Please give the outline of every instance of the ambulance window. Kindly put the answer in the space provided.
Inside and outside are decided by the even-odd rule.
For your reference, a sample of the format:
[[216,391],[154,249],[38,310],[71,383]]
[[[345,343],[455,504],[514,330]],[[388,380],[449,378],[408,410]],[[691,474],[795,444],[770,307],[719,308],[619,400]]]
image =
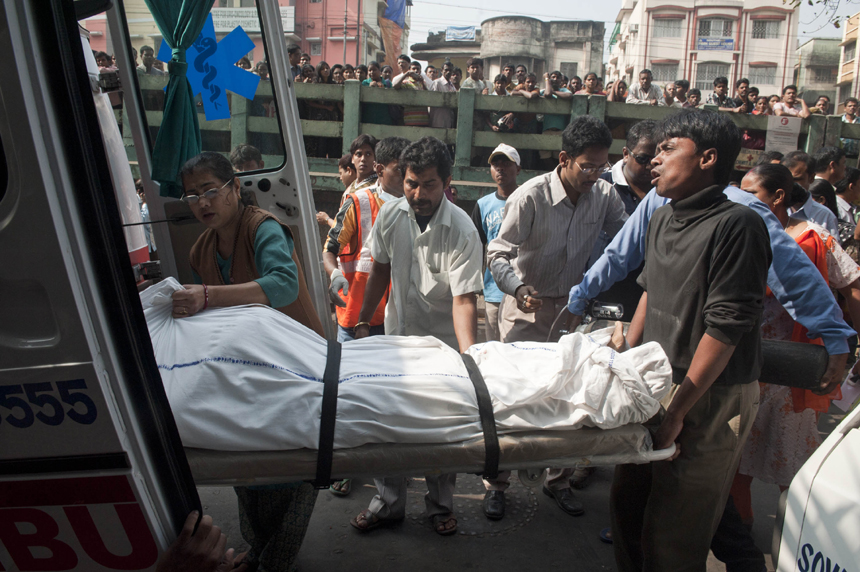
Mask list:
[[[262,30],[256,0],[229,0],[216,3],[194,47],[187,49],[188,78],[192,87],[201,132],[202,150],[219,152],[228,157],[239,147],[249,145],[255,149],[243,148],[246,157],[259,152],[263,164],[245,162],[244,170],[277,169],[285,163],[285,157],[279,112],[273,94],[273,86],[270,80],[266,41]],[[126,8],[127,26],[132,45],[137,51],[137,76],[149,134],[149,145],[154,145],[162,120],[166,86],[168,81],[167,66],[171,52],[162,39],[154,19],[145,4],[137,2]],[[297,41],[294,31],[294,6],[281,6],[280,10],[287,42]],[[288,63],[277,66],[281,73],[288,72]],[[123,136],[131,140],[131,135],[125,127]],[[223,66],[234,68],[225,70]]]

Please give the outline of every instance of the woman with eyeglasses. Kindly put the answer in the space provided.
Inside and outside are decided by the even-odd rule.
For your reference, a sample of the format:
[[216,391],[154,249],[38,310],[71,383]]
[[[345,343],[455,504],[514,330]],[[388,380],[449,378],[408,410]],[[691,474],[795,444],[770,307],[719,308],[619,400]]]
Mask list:
[[[195,283],[173,295],[173,317],[178,319],[191,317],[207,308],[255,304],[263,304],[279,310],[319,334],[324,336],[320,320],[313,307],[301,267],[295,257],[291,231],[272,214],[253,206],[245,206],[240,200],[240,183],[229,160],[218,153],[205,152],[187,161],[180,172],[184,193],[182,200],[189,205],[193,214],[206,228],[191,249],[190,260]],[[311,484],[298,482],[260,487],[236,487],[242,536],[252,546],[246,561],[258,561],[263,569],[289,569],[295,560],[314,506],[316,491]]]

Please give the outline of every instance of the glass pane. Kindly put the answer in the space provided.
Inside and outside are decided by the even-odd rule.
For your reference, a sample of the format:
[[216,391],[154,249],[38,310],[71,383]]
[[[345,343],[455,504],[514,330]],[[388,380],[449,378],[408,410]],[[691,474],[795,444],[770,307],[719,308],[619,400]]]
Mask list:
[[[211,11],[211,18],[204,27],[201,37],[212,39],[188,50],[189,79],[195,94],[203,150],[218,152],[228,157],[241,145],[251,145],[261,156],[262,164],[244,162],[246,170],[278,169],[285,161],[279,116],[270,80],[265,38],[262,31],[255,0],[218,0]],[[151,144],[155,141],[162,120],[170,50],[163,41],[154,19],[144,3],[140,2],[126,12],[132,44],[139,52],[137,73]],[[285,34],[293,37],[294,7],[285,6],[280,8]],[[244,71],[218,69],[218,64],[241,67]],[[255,151],[246,149],[246,156],[256,156]],[[230,52],[222,54],[221,45]]]

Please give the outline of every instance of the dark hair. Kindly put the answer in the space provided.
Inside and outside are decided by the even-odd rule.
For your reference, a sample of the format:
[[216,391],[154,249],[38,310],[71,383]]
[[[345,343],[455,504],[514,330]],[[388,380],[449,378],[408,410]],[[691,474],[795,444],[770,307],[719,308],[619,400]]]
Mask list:
[[382,66],[381,71],[384,72],[386,68],[392,71],[393,73],[393,69],[392,66],[388,65],[384,65],[386,66]]
[[352,162],[352,154],[350,153],[342,156],[338,161],[338,169],[347,169],[351,170],[355,172],[356,169]]
[[530,78],[534,78],[535,82],[537,82],[537,78],[536,74],[532,73],[528,73],[525,79],[527,80]]
[[759,157],[757,161],[755,166],[770,164],[773,164],[773,161],[777,161],[781,162],[784,157],[783,153],[776,151],[764,151]]
[[401,60],[408,62],[407,63],[411,62],[411,58],[408,55],[404,54],[400,54],[397,59],[398,61],[402,61]]
[[595,72],[590,72],[585,75],[584,80],[587,80],[590,76],[594,76],[595,80],[598,80],[599,78]]
[[843,106],[844,105],[847,105],[848,103],[852,103],[852,102],[856,104],[860,104],[860,100],[854,97],[848,97],[844,102]]
[[769,99],[767,96],[763,96],[759,95],[756,99],[755,104],[759,103],[760,101],[764,101],[767,105],[769,103]]
[[630,152],[641,141],[655,142],[655,133],[657,126],[657,122],[653,120],[642,120],[633,125],[628,132],[626,142],[626,147]]
[[562,134],[562,149],[571,159],[581,155],[584,150],[590,147],[602,147],[609,148],[612,143],[612,134],[604,122],[592,116],[583,115],[575,118],[564,130]]
[[249,161],[253,161],[262,162],[262,157],[261,152],[256,147],[245,144],[239,144],[232,152],[229,159],[232,165],[236,168]]
[[419,72],[422,68],[422,67],[419,61],[415,60],[414,60],[410,63],[410,67],[415,66],[417,66],[419,70]]
[[653,72],[649,69],[646,68],[646,69],[641,70],[639,73],[640,77],[642,74],[646,74],[652,77],[653,79]]
[[687,80],[683,79],[679,79],[674,82],[676,86],[680,86],[684,88],[685,90],[689,90],[690,82]]
[[697,88],[692,88],[691,90],[690,88],[686,95],[689,97],[695,95],[699,96],[701,99],[701,91]]
[[754,92],[757,94],[761,93],[760,92],[759,88],[754,86],[751,86],[749,89],[749,93],[753,93]]
[[860,169],[852,167],[847,167],[845,173],[845,177],[836,184],[836,194],[840,195],[845,193],[850,185],[856,183],[860,178]]
[[502,69],[504,70],[505,69],[510,68],[515,71],[515,67],[513,63],[508,63],[504,65]]
[[783,157],[781,164],[790,169],[792,169],[800,163],[804,163],[807,167],[807,173],[814,173],[815,160],[808,154],[799,150],[791,151]]
[[430,64],[428,64],[425,69],[426,70],[432,69],[431,68],[435,70],[437,68],[434,65]]
[[374,136],[367,134],[361,134],[352,141],[349,148],[350,154],[354,154],[359,148],[365,145],[369,145],[375,154],[375,148],[377,144],[377,140]]
[[404,176],[408,168],[418,174],[430,168],[435,168],[440,178],[443,182],[451,176],[452,168],[452,161],[446,145],[437,138],[426,136],[407,146],[403,151],[400,157],[400,165]]
[[813,156],[813,158],[815,165],[815,173],[824,172],[832,162],[838,163],[845,155],[844,150],[840,148],[831,146],[826,146],[817,150]]
[[505,85],[508,83],[508,77],[503,74],[497,74],[494,79],[494,83],[499,82]]
[[745,83],[749,86],[750,82],[749,79],[745,78],[741,78],[735,82],[735,87],[736,89],[741,85]]
[[793,84],[789,84],[783,88],[782,92],[783,96],[789,89],[793,89],[796,93],[797,91],[797,86]]
[[301,52],[301,47],[295,44],[289,44],[287,48],[288,54],[292,54],[297,52]]
[[247,56],[243,56],[237,63],[241,64],[242,63],[247,63],[250,68],[251,63]]
[[358,65],[355,69],[360,72],[362,71],[367,72],[368,70],[368,66],[364,64],[360,64],[362,65]]
[[370,68],[375,67],[380,68],[381,71],[381,69],[380,64],[376,61],[370,61],[367,65],[368,72]]
[[394,136],[385,138],[378,142],[375,149],[375,160],[377,164],[387,165],[393,161],[398,161],[405,148],[411,144],[410,140],[403,137]]
[[307,53],[303,52],[301,55],[301,57],[307,57],[310,61],[310,57],[312,57]]
[[552,76],[554,74],[556,74],[562,78],[563,78],[567,77],[563,75],[560,71],[561,70],[555,70],[549,73],[551,74],[548,75]]
[[140,49],[140,55],[142,56],[144,51],[151,51],[154,55],[154,51],[152,47],[148,45],[142,45]]
[[[320,61],[315,70],[315,83],[333,83],[332,70],[331,66],[324,61]],[[322,80],[322,76],[320,72],[323,66],[328,67],[329,71],[328,78]]]
[[452,70],[452,75],[457,74],[459,74],[461,77],[463,74],[462,69],[458,67],[454,67]]
[[715,87],[719,85],[723,85],[728,86],[728,80],[726,77],[722,76],[717,76],[713,81],[713,86]]
[[310,71],[314,77],[315,75],[315,69],[312,65],[308,64],[304,64],[303,66],[302,64],[301,70],[302,76],[305,72]]
[[828,103],[831,101],[829,96],[822,94],[823,95],[819,95],[816,100],[817,101],[823,98],[824,99],[826,99]]
[[231,181],[235,175],[233,166],[229,160],[221,154],[216,152],[206,151],[188,160],[182,167],[179,174],[180,181],[198,171],[208,171],[219,180],[226,182]]
[[348,63],[343,66],[344,71],[348,70],[347,69],[355,71],[355,67]]
[[528,73],[528,67],[522,64],[520,64],[516,66],[515,71],[519,69],[519,68],[523,68],[524,72],[527,73]]
[[833,188],[830,184],[818,184],[816,185],[810,185],[809,192],[817,202],[822,203],[817,199],[823,199],[823,203],[838,219],[839,215],[836,194]]
[[709,149],[715,149],[717,153],[717,159],[713,174],[715,183],[724,185],[729,182],[735,162],[741,147],[741,134],[739,129],[726,113],[722,113],[689,109],[685,109],[678,113],[667,117],[658,125],[656,140],[661,141],[675,137],[690,139],[694,142],[697,152],[701,153]]
[[484,67],[484,63],[482,59],[477,57],[472,57],[474,58],[469,58],[466,63],[467,63],[467,67],[473,66],[473,65],[477,67]]
[[748,173],[757,176],[761,185],[766,189],[769,194],[774,194],[779,188],[785,192],[789,207],[790,206],[806,200],[807,192],[800,185],[795,183],[790,170],[782,164],[762,164],[752,168]]
[[331,67],[332,74],[333,73],[335,69],[339,69],[343,70],[343,67],[345,67],[341,64],[336,64]]
[[580,84],[582,82],[582,78],[577,75],[574,75],[574,76],[570,78],[570,82],[571,81],[574,79],[579,80]]

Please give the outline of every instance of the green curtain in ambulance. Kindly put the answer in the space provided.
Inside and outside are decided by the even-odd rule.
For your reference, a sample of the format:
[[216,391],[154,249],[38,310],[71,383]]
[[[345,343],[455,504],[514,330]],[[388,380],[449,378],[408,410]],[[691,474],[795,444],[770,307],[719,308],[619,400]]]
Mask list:
[[152,155],[152,178],[160,183],[162,196],[182,197],[182,190],[178,175],[181,166],[188,160],[201,152],[201,138],[197,113],[194,102],[194,97],[187,76],[186,49],[190,47],[201,32],[215,0],[145,0],[166,43],[172,50],[172,57],[168,65],[169,78],[162,121],[156,139]]

